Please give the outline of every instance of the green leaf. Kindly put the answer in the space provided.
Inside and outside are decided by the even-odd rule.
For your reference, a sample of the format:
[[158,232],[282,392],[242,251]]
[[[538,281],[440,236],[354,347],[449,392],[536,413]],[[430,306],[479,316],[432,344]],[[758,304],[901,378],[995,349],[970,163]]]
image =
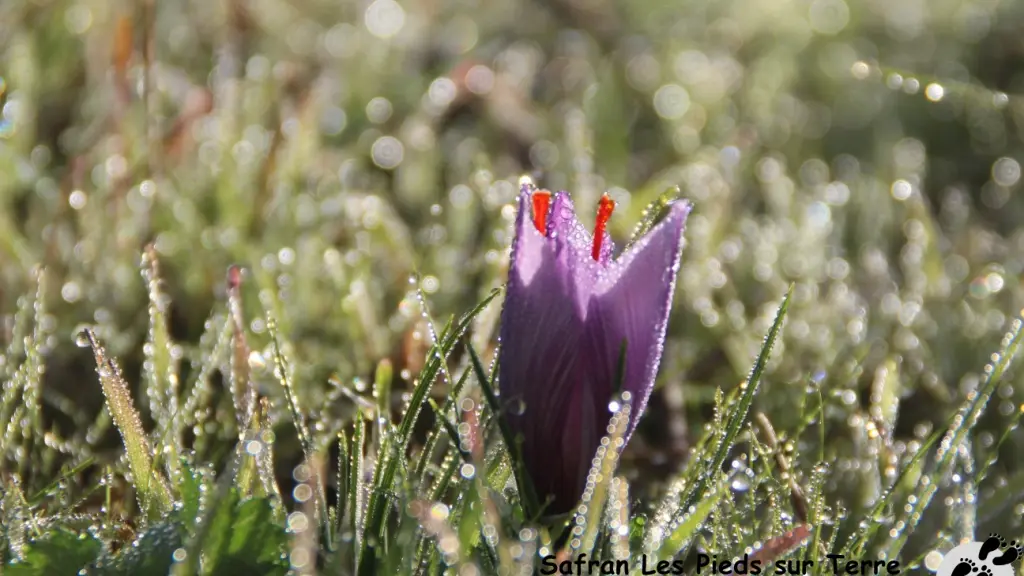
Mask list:
[[480,542],[481,515],[483,507],[478,490],[477,482],[468,480],[465,485],[462,498],[465,503],[464,509],[458,524],[458,538],[463,550],[474,550]]
[[202,573],[211,575],[228,574],[283,574],[287,572],[287,564],[283,561],[287,535],[284,528],[273,521],[273,510],[270,500],[266,498],[254,498],[242,502],[236,490],[232,489],[227,498],[222,502],[213,519],[202,552],[204,560]]
[[58,528],[42,539],[31,542],[24,548],[24,561],[10,565],[3,570],[4,574],[16,576],[75,576],[85,566],[94,561],[103,548],[101,542],[87,533],[77,534]]
[[262,574],[285,573],[288,566],[284,563],[284,553],[287,542],[287,535],[283,527],[278,525],[272,521],[273,508],[269,499],[259,498],[243,502],[237,508],[233,525],[231,529],[227,560],[224,573],[244,569]]
[[176,513],[182,522],[191,532],[200,517],[200,509],[203,480],[201,472],[190,465],[185,458],[181,458],[181,467],[180,484],[178,488],[180,507]]
[[712,492],[702,499],[691,509],[684,510],[684,515],[662,544],[657,554],[657,558],[670,558],[676,555],[694,536],[717,505],[722,496],[728,491],[720,484]]
[[183,544],[183,528],[178,522],[162,521],[152,525],[139,536],[134,543],[125,546],[111,562],[102,560],[92,567],[89,573],[107,576],[163,575],[168,573],[174,561],[173,555]]

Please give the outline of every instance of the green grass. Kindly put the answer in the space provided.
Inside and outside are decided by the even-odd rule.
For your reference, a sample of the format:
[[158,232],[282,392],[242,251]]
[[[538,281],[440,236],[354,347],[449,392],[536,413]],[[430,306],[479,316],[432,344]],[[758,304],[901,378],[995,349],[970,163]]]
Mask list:
[[[1017,46],[1024,4],[974,1],[907,3],[771,0],[502,3],[285,0],[113,4],[92,0],[4,0],[0,8],[0,560],[4,574],[227,574],[517,573],[538,568],[547,553],[625,560],[638,572],[643,556],[682,561],[691,574],[701,550],[731,559],[760,544],[763,559],[820,559],[832,551],[858,558],[898,558],[905,571],[929,565],[958,542],[998,532],[1008,540],[1024,538],[1023,383],[1016,366],[1022,322],[1024,103]],[[669,200],[682,196],[694,203],[656,391],[628,446],[613,425],[580,510],[566,517],[548,518],[527,483],[502,418],[497,339],[518,179],[527,173],[545,187],[569,190],[588,225],[600,194],[608,190],[619,204],[609,228],[621,246],[649,230]]]

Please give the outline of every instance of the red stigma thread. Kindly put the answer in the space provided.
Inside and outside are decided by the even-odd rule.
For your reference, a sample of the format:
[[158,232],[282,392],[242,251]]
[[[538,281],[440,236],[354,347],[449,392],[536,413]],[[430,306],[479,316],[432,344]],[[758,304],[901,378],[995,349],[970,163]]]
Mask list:
[[550,204],[551,194],[548,190],[540,190],[533,193],[531,197],[533,212],[533,222],[536,228],[542,235],[546,235],[547,219]]
[[611,216],[615,207],[615,203],[607,194],[603,194],[599,202],[593,239],[592,256],[595,261],[600,261],[600,256],[602,245],[607,223]]

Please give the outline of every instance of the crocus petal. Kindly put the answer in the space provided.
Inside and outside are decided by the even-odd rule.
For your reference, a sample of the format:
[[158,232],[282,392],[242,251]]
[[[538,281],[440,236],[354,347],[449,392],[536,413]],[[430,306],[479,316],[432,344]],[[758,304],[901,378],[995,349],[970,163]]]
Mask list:
[[595,366],[594,380],[614,382],[617,374],[621,345],[626,340],[625,368],[622,389],[631,393],[633,401],[629,434],[633,431],[651,393],[660,361],[681,253],[684,243],[683,235],[686,219],[692,207],[688,202],[678,202],[672,205],[667,216],[609,267],[607,273],[598,283],[591,301],[584,331],[589,344],[595,347],[589,355]]
[[563,447],[552,448],[551,442],[561,442],[578,447],[579,439],[565,437],[568,415],[579,412],[578,403],[585,396],[579,383],[578,357],[583,329],[582,306],[574,305],[580,301],[580,287],[575,283],[573,251],[562,244],[551,241],[537,232],[530,219],[529,188],[525,187],[520,196],[505,303],[502,313],[501,336],[502,357],[499,368],[499,382],[509,424],[514,434],[521,436],[523,457],[539,495],[556,494],[576,481],[564,475],[575,476],[576,464],[562,458]]
[[561,192],[553,199],[545,234],[538,233],[530,217],[532,185],[525,185],[520,195],[505,304],[502,314],[499,383],[506,410],[505,416],[514,435],[521,439],[522,458],[539,497],[553,498],[545,512],[555,514],[571,510],[582,492],[591,461],[611,415],[607,406],[613,395],[622,341],[628,342],[623,388],[634,395],[630,434],[644,408],[658,369],[682,242],[682,231],[690,205],[683,203],[673,206],[664,220],[616,261],[612,259],[614,249],[610,236],[605,232],[597,262],[592,255],[592,237],[577,219],[569,196]]

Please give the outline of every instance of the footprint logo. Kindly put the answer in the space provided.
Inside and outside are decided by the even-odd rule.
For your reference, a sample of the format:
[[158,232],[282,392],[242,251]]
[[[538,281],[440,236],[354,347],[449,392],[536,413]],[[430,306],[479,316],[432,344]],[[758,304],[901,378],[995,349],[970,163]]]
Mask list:
[[1005,548],[1000,555],[993,558],[991,563],[996,566],[1004,566],[1012,564],[1020,560],[1024,551],[1024,547],[1023,547],[1015,541],[1011,541],[1009,547]]
[[980,542],[971,542],[959,545],[947,553],[937,571],[937,576],[1015,576],[1015,566],[1024,556],[1024,543],[1015,541],[1006,542],[999,534],[990,534],[987,538]]
[[988,556],[994,551],[1000,549],[1005,546],[1005,542],[1002,537],[996,534],[990,534],[988,538],[983,542],[977,558],[982,561],[988,560]]

